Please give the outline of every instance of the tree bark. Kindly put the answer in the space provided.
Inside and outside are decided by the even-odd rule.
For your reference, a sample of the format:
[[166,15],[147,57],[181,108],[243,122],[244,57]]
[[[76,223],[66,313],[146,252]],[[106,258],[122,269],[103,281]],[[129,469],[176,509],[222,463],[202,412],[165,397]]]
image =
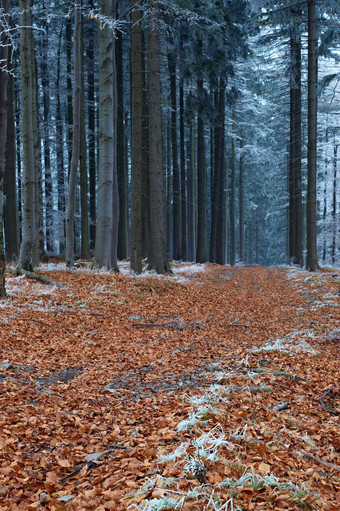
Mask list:
[[181,218],[182,222],[181,227],[181,244],[182,250],[181,259],[185,261],[188,259],[187,252],[187,214],[186,185],[186,173],[185,150],[185,140],[184,117],[184,85],[182,80],[180,84],[179,92],[180,114],[180,169],[181,191]]
[[7,128],[7,117],[8,105],[7,96],[8,74],[7,65],[8,67],[8,44],[9,44],[6,24],[8,23],[8,19],[7,15],[9,7],[9,2],[6,0],[2,0],[0,4],[2,11],[2,20],[0,24],[0,297],[6,297],[5,277],[6,265],[5,248],[3,234],[3,190],[5,170],[5,155]]
[[60,254],[64,255],[65,245],[65,206],[66,202],[65,195],[64,157],[64,120],[62,116],[61,105],[60,75],[61,73],[61,47],[64,28],[62,27],[60,30],[57,57],[57,67],[56,90],[57,101],[56,110],[56,144],[57,160],[58,206],[58,218],[57,223],[59,246]]
[[122,260],[127,258],[128,236],[128,208],[127,185],[128,177],[125,172],[126,168],[125,161],[125,145],[124,122],[124,84],[123,61],[123,36],[122,32],[118,32],[116,42],[116,56],[117,78],[117,169],[119,200],[119,215],[118,238],[118,259]]
[[[130,255],[131,261],[130,265],[132,270],[136,273],[141,273],[142,269],[142,168],[142,163],[143,159],[142,148],[142,92],[143,88],[142,75],[142,42],[141,13],[139,8],[135,7],[132,13],[131,69],[131,244]],[[135,4],[139,0],[135,0]]]
[[81,22],[81,0],[76,0],[75,5],[74,47],[74,89],[73,112],[72,154],[70,165],[69,179],[68,202],[66,221],[66,264],[69,268],[74,266],[74,225],[76,198],[76,184],[80,150],[81,92]]
[[[176,58],[173,51],[168,51],[168,68],[170,80],[170,94],[171,114],[170,118],[171,140],[172,167],[173,173],[173,257],[177,260],[181,259],[182,253],[182,237],[181,186],[180,188],[181,183],[178,156],[177,125],[177,91],[176,68]],[[172,40],[170,39],[168,44],[172,44]]]
[[244,140],[245,139],[241,138],[240,143],[240,147],[239,170],[239,183],[238,196],[239,204],[238,202],[239,212],[239,258],[240,262],[244,262],[244,202],[244,154],[243,150],[244,146]]
[[308,140],[307,163],[308,174],[307,189],[307,249],[306,268],[310,271],[318,270],[317,241],[316,188],[317,141],[317,67],[318,63],[317,58],[317,32],[316,9],[316,0],[308,0]]
[[[197,123],[197,202],[198,206],[197,229],[197,241],[196,262],[203,263],[207,261],[207,228],[206,205],[206,167],[205,148],[204,125],[204,121],[200,110],[199,109]],[[200,76],[197,81],[197,92],[200,103],[203,101],[203,78]],[[203,43],[199,41],[201,48]]]
[[89,225],[88,202],[88,178],[87,155],[86,125],[85,122],[86,118],[85,109],[85,100],[84,65],[84,53],[83,46],[84,48],[83,23],[81,23],[81,39],[80,43],[81,51],[81,85],[80,108],[80,153],[79,157],[80,179],[80,196],[81,218],[81,258],[86,260],[90,258],[89,235]]
[[230,265],[233,266],[235,265],[236,255],[236,233],[235,216],[236,202],[235,198],[236,168],[236,111],[234,106],[232,115],[233,129],[232,135],[231,164],[230,187]]
[[[88,30],[87,69],[88,95],[88,149],[89,171],[89,213],[90,217],[89,240],[91,253],[93,252],[95,245],[96,221],[96,139],[95,135],[96,127],[95,123],[96,115],[95,86],[94,66],[95,62],[94,57],[94,47],[96,43],[96,35],[95,24],[91,21]],[[90,2],[90,7],[93,8],[93,1]]]
[[[112,216],[113,212],[113,197],[114,133],[113,110],[114,105],[113,94],[113,36],[112,31],[108,25],[101,24],[99,28],[98,39],[99,75],[99,128],[98,139],[99,161],[98,184],[98,201],[97,214],[96,237],[94,260],[95,264],[99,267],[106,267],[110,270],[111,264],[111,249],[113,222]],[[112,19],[113,13],[113,7],[112,0],[99,0],[99,9],[100,15],[107,16]]]
[[299,25],[301,13],[294,9],[290,39],[290,130],[289,153],[289,258],[292,263],[297,264],[301,266],[303,262],[302,253],[303,210],[302,207],[302,183],[301,160],[301,30]]
[[162,142],[161,119],[161,94],[160,71],[160,51],[158,9],[158,0],[149,0],[149,5],[152,11],[152,18],[149,23],[148,28],[148,115],[149,123],[150,187],[150,246],[148,262],[148,269],[154,270],[158,273],[169,273],[171,270],[167,255],[166,246],[165,209],[164,208],[164,178],[162,168]]
[[23,238],[21,246],[18,267],[28,271],[33,271],[32,260],[32,253],[34,244],[36,237],[36,216],[35,211],[36,189],[36,181],[34,155],[33,122],[32,123],[33,107],[33,88],[32,55],[33,53],[31,31],[32,33],[32,0],[27,1],[20,0],[19,4],[20,18],[20,49],[21,71],[22,93],[22,129],[24,176],[24,223]]

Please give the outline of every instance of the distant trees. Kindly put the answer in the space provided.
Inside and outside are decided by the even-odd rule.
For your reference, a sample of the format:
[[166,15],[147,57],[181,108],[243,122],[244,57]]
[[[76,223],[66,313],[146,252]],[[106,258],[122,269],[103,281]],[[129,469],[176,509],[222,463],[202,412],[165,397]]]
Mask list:
[[[95,266],[118,270],[117,258],[130,257],[131,268],[138,273],[143,270],[143,260],[156,272],[170,272],[169,258],[224,264],[268,264],[290,262],[313,269],[317,268],[317,221],[321,226],[322,260],[335,263],[340,254],[339,239],[338,134],[334,117],[339,99],[338,82],[329,69],[340,41],[330,26],[338,16],[331,1],[319,3],[320,33],[306,46],[308,10],[304,2],[255,2],[237,1],[219,2],[135,0],[62,1],[57,4],[36,0],[32,14],[32,0],[20,3],[20,72],[17,31],[11,31],[14,43],[11,61],[14,80],[1,70],[0,94],[2,101],[0,120],[4,124],[4,113],[8,113],[8,135],[4,141],[5,130],[0,130],[0,178],[5,175],[4,225],[6,258],[14,258],[21,240],[19,265],[29,270],[39,263],[39,256],[62,255],[72,267],[75,258],[93,256]],[[310,61],[310,85],[317,83],[316,43],[322,64],[319,104],[322,123],[319,154],[315,148],[315,114],[310,120],[307,171],[307,91],[304,84],[307,70],[302,57],[308,50]],[[2,21],[10,0],[1,2]],[[9,10],[15,27],[18,10]],[[316,110],[315,92],[308,111]],[[10,49],[3,42],[0,51],[4,54]],[[5,264],[0,237],[0,260]],[[4,98],[8,87],[8,103]]]

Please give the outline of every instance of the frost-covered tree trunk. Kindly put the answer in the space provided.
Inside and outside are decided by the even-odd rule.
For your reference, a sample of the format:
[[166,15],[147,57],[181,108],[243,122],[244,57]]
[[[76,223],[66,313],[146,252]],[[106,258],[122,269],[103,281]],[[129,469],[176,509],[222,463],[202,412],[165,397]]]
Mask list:
[[142,166],[143,157],[142,150],[142,91],[143,87],[142,74],[142,42],[141,11],[137,6],[132,13],[132,29],[131,52],[131,155],[131,251],[130,255],[131,259],[131,269],[137,273],[141,273],[142,269]]
[[34,156],[34,148],[33,125],[32,119],[33,113],[33,83],[32,60],[33,50],[32,45],[33,39],[32,34],[32,0],[27,1],[20,0],[19,4],[20,34],[20,52],[22,95],[22,131],[23,153],[24,175],[24,204],[23,211],[24,217],[23,236],[18,264],[20,268],[31,271],[33,270],[32,261],[32,252],[36,237],[36,217],[35,212],[36,190],[36,178]]
[[317,67],[318,63],[317,56],[317,32],[316,9],[316,0],[308,0],[308,141],[307,164],[308,171],[307,194],[307,249],[306,268],[310,271],[315,271],[319,267],[318,263],[317,248],[317,221],[316,210],[317,206],[316,197],[316,181],[317,149]]
[[66,219],[66,265],[73,268],[74,262],[74,227],[76,196],[76,185],[78,166],[80,153],[81,109],[81,41],[81,0],[76,0],[75,5],[74,47],[74,88],[73,113],[72,155],[70,165],[68,196],[68,201]]
[[[98,142],[99,158],[98,181],[98,199],[96,233],[96,239],[94,257],[95,264],[99,267],[105,267],[110,268],[111,264],[112,216],[113,210],[113,164],[114,152],[113,148],[114,140],[113,106],[113,34],[110,26],[102,22],[99,27],[98,40],[99,76],[99,125]],[[113,7],[112,0],[99,0],[99,14],[112,19],[113,13]]]
[[[96,173],[97,169],[96,152],[96,112],[95,89],[94,59],[95,55],[94,49],[97,42],[96,31],[96,25],[91,19],[90,21],[87,33],[87,73],[88,95],[88,147],[89,169],[89,213],[90,217],[89,240],[91,253],[94,249],[95,244],[96,220],[96,184],[97,178]],[[93,0],[91,0],[90,7],[93,8]]]
[[160,44],[159,37],[158,0],[149,0],[149,6],[151,9],[151,18],[148,25],[148,115],[149,123],[150,187],[150,245],[148,263],[149,269],[158,271],[156,273],[167,273],[172,271],[168,260],[166,245],[166,235],[164,201],[164,179],[162,165],[162,141],[161,118],[161,94],[160,71]]
[[0,4],[1,9],[0,28],[0,297],[6,297],[5,278],[6,262],[3,232],[3,189],[5,169],[5,155],[7,128],[7,94],[8,74],[7,70],[8,60],[8,34],[7,30],[8,26],[8,18],[9,0],[2,0]]
[[334,145],[333,152],[334,150],[333,160],[333,185],[332,190],[333,194],[332,203],[332,246],[331,253],[332,263],[334,264],[336,260],[336,253],[337,231],[337,182],[338,178],[337,173],[338,151],[338,145],[334,140]]
[[180,83],[179,92],[179,104],[180,122],[179,120],[180,128],[180,168],[181,190],[181,217],[182,221],[181,226],[181,240],[182,250],[181,259],[185,261],[187,260],[187,214],[186,185],[186,171],[185,148],[185,140],[184,117],[184,86],[183,79]]
[[236,194],[236,111],[234,106],[232,115],[233,129],[232,137],[231,162],[230,185],[230,265],[233,266],[235,265],[236,255],[236,223],[235,219],[236,199],[235,192]]

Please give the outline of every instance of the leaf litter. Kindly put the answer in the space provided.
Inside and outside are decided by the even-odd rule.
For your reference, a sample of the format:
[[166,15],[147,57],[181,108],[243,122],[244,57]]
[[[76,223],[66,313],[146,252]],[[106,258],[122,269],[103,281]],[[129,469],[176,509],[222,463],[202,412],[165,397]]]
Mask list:
[[300,269],[247,267],[227,267],[174,263],[175,277],[161,277],[145,273],[137,278],[127,270],[127,263],[122,263],[123,272],[91,271],[87,262],[72,272],[60,264],[44,266],[42,272],[64,287],[45,286],[23,277],[9,276],[7,280],[11,298],[1,302],[0,361],[1,416],[0,421],[0,510],[157,510],[315,509],[335,511],[340,507],[340,457],[339,418],[340,414],[339,345],[340,317],[338,311],[340,272],[333,268],[310,274]]

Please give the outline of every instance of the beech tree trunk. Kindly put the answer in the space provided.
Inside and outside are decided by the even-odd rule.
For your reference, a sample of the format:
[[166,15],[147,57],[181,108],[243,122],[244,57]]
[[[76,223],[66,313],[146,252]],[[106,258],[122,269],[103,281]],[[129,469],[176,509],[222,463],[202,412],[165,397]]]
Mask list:
[[233,129],[232,138],[231,163],[230,186],[230,265],[233,266],[235,265],[236,255],[236,228],[235,219],[236,199],[235,195],[236,183],[236,112],[234,106],[232,115]]
[[239,172],[238,206],[239,210],[239,258],[240,262],[245,262],[244,253],[244,154],[243,150],[244,146],[244,139],[241,137],[240,144]]
[[73,112],[72,154],[70,166],[69,179],[68,202],[66,221],[66,264],[69,268],[74,266],[74,225],[76,198],[76,185],[78,166],[80,153],[81,109],[81,20],[81,0],[76,0],[75,5],[74,47],[74,89]]
[[32,260],[32,252],[36,237],[36,213],[35,209],[36,197],[36,178],[34,156],[34,148],[33,125],[32,117],[33,115],[33,83],[32,60],[33,51],[32,44],[32,0],[27,1],[20,0],[19,5],[20,17],[20,55],[21,71],[22,93],[22,132],[23,152],[24,174],[24,205],[23,212],[24,216],[23,237],[21,246],[18,267],[28,271],[33,271]]
[[152,18],[148,26],[148,117],[149,121],[150,187],[150,245],[148,261],[148,269],[154,270],[158,273],[167,273],[171,272],[166,249],[166,234],[164,200],[164,180],[162,164],[161,97],[160,68],[160,53],[158,9],[158,0],[149,0],[149,5],[152,11]]
[[[91,19],[88,28],[87,66],[88,98],[88,148],[89,170],[89,212],[90,218],[89,237],[90,249],[92,253],[95,245],[96,221],[96,166],[96,136],[95,138],[96,126],[95,122],[96,116],[95,87],[94,65],[94,47],[97,41],[95,25]],[[94,8],[93,1],[91,0],[90,7]]]
[[62,116],[61,107],[60,75],[61,71],[61,45],[64,28],[62,27],[60,31],[57,58],[57,68],[56,91],[57,98],[56,115],[56,142],[57,162],[57,166],[58,214],[57,224],[59,247],[60,253],[64,255],[65,247],[65,207],[66,203],[65,194],[64,158],[64,120]]
[[317,56],[317,32],[316,9],[316,0],[308,0],[308,140],[307,163],[308,174],[307,183],[307,248],[306,269],[310,271],[318,270],[317,239],[317,220],[316,183],[317,147],[317,67],[318,63]]

